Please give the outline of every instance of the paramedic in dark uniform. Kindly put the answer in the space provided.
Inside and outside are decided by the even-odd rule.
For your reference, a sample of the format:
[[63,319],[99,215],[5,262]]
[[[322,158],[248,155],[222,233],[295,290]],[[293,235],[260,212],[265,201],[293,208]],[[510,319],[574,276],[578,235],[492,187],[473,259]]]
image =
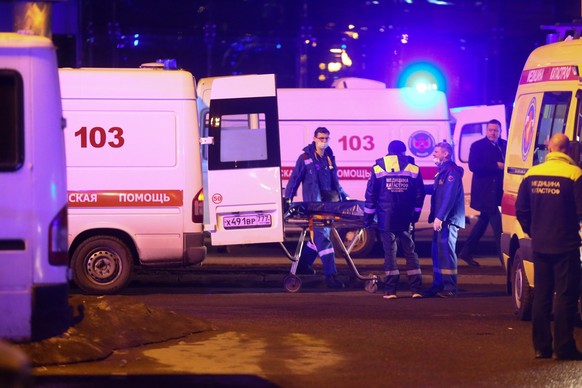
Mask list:
[[384,270],[386,274],[386,288],[385,299],[397,299],[396,293],[400,275],[396,258],[397,250],[397,241],[399,241],[406,261],[406,271],[412,298],[422,298],[422,280],[418,257],[412,237],[412,224],[418,221],[422,207],[425,195],[424,183],[418,166],[414,165],[405,154],[406,148],[405,144],[397,139],[389,144],[388,155],[376,161],[367,184],[364,209],[366,224],[370,225],[375,215],[377,219],[377,228],[380,234],[384,250]]
[[[286,202],[290,202],[296,194],[300,184],[302,184],[303,202],[335,202],[349,199],[339,183],[337,168],[334,155],[329,145],[330,132],[324,127],[318,127],[314,133],[313,142],[303,149],[303,153],[299,156],[286,188],[284,196]],[[330,228],[313,227],[313,241],[309,241],[302,251],[297,270],[298,274],[315,274],[312,265],[318,254],[322,261],[326,284],[328,288],[343,288],[344,284],[336,278],[337,271],[335,263],[335,253],[330,237]]]
[[474,260],[473,256],[477,248],[479,241],[490,223],[492,229],[499,259],[503,264],[500,245],[500,239],[502,231],[501,214],[499,210],[503,193],[503,173],[507,142],[500,138],[501,123],[494,118],[487,123],[486,137],[473,143],[470,148],[469,159],[469,168],[473,173],[471,188],[471,208],[480,211],[478,219],[458,257],[472,266],[479,266],[478,262]]
[[[516,216],[523,229],[531,238],[533,254],[535,288],[534,293],[532,319],[532,333],[535,358],[551,358],[554,351],[556,359],[577,360],[582,359],[582,355],[577,348],[574,336],[574,329],[578,299],[580,295],[581,266],[580,259],[580,221],[582,217],[582,171],[567,154],[570,145],[567,137],[562,133],[552,136],[548,145],[549,152],[544,163],[534,166],[528,170],[519,188],[516,204]],[[553,339],[551,328],[552,311],[554,316]]]
[[465,221],[464,192],[462,183],[463,169],[455,164],[452,160],[453,150],[449,143],[441,142],[436,145],[433,154],[434,161],[439,168],[434,183],[434,187],[431,199],[431,208],[428,221],[433,224],[432,258],[433,264],[433,286],[422,294],[427,297],[453,297],[457,295],[457,259],[455,251],[459,227],[464,229]]

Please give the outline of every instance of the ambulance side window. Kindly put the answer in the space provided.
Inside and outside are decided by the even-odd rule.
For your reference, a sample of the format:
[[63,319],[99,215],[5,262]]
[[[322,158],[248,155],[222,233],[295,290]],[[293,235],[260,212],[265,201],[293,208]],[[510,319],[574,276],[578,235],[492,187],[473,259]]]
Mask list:
[[461,129],[460,141],[459,150],[459,157],[460,161],[464,163],[468,163],[469,156],[470,150],[471,145],[476,141],[482,139],[484,136],[484,128],[486,128],[486,123],[469,123],[464,125]]
[[23,81],[21,75],[15,70],[0,70],[0,116],[2,119],[2,125],[0,125],[0,171],[16,171],[21,167],[24,161],[24,129],[23,98]]
[[549,92],[544,94],[541,108],[533,158],[533,165],[543,163],[548,152],[547,147],[550,138],[557,133],[564,133],[565,129],[568,110],[572,97],[572,92]]
[[[266,130],[264,124],[265,113],[254,113],[247,115],[225,115],[221,117],[221,134],[220,157],[220,162],[255,161],[263,161],[267,159],[267,149]],[[262,127],[257,124],[260,122],[264,123]],[[260,117],[263,120],[256,120]]]
[[280,153],[277,106],[276,97],[256,97],[250,98],[215,100],[211,101],[209,123],[209,135],[214,138],[214,144],[209,152],[208,163],[209,170],[222,170],[243,168],[274,167],[280,166]]

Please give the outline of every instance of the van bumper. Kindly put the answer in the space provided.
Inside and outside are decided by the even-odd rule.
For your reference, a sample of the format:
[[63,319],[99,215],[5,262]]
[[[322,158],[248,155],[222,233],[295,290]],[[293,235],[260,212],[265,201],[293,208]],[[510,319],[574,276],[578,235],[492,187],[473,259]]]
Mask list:
[[204,245],[204,237],[203,233],[185,233],[184,236],[184,255],[185,265],[194,265],[202,263],[205,259],[207,254],[207,249]]

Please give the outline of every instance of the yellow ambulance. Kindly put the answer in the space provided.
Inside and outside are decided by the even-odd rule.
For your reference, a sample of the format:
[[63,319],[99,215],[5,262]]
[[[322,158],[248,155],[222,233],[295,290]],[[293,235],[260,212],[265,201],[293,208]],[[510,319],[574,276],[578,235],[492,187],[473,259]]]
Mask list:
[[520,183],[530,167],[543,163],[548,152],[547,145],[550,138],[557,133],[565,133],[572,142],[572,151],[570,156],[578,163],[580,162],[580,142],[582,123],[580,119],[582,104],[582,79],[579,74],[582,67],[582,39],[568,40],[539,47],[532,52],[527,60],[520,78],[509,129],[508,144],[504,175],[504,193],[502,203],[502,217],[503,229],[501,245],[507,277],[507,290],[512,296],[515,314],[520,320],[530,320],[534,283],[531,241],[521,228],[516,218],[515,204]]

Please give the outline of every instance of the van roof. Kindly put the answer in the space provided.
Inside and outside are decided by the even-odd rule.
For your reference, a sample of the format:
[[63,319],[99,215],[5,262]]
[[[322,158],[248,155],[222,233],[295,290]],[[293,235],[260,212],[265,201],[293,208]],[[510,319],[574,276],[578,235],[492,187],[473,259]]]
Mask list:
[[277,89],[277,93],[280,119],[289,120],[395,120],[408,120],[412,121],[425,120],[449,120],[449,113],[445,94],[440,91],[429,91],[421,93],[412,88],[386,89],[347,89],[343,88],[317,89],[284,89]]
[[52,41],[46,37],[26,34],[0,32],[0,46],[7,48],[31,48],[35,47],[44,48],[52,48],[53,46]]
[[576,39],[568,41],[563,41],[538,47],[530,55],[527,60],[524,68],[525,70],[540,67],[563,65],[582,65],[582,57],[581,53],[582,47],[582,39]]
[[145,68],[141,69],[101,68],[82,68],[78,69],[66,68],[59,69],[62,99],[136,99],[140,100],[149,99],[195,99],[195,81],[191,73],[181,70],[165,70]]

